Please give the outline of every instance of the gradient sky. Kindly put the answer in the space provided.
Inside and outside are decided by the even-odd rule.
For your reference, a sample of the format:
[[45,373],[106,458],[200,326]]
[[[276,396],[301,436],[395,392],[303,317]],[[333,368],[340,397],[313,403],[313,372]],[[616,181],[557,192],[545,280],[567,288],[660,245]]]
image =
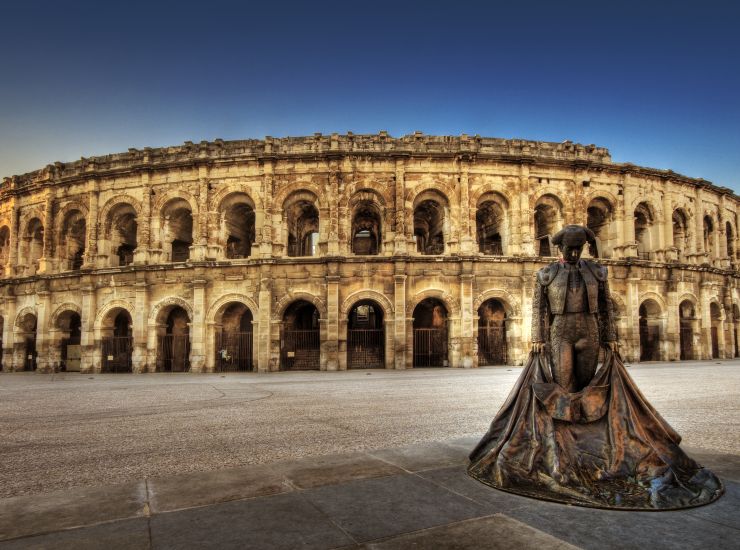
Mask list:
[[30,0],[1,4],[2,33],[0,56],[0,177],[37,169],[55,161],[192,141],[339,132],[372,133],[387,129],[395,137],[418,130],[431,134],[477,134],[497,137],[592,143],[610,148],[614,161],[670,169],[740,191],[740,3],[731,1],[507,2],[428,1],[420,2],[219,2],[41,2]]

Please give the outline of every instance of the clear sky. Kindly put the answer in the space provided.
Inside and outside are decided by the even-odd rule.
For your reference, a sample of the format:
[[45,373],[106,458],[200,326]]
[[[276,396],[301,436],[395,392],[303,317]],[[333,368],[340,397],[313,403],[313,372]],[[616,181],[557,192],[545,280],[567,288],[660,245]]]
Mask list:
[[43,2],[27,0],[0,4],[2,26],[0,62],[0,177],[23,173],[56,161],[123,151],[135,147],[175,145],[187,140],[237,139],[338,132],[375,133],[384,129],[397,136],[419,130],[431,134],[477,134],[496,137],[592,143],[610,148],[614,161],[670,169],[740,191],[740,1],[551,1],[543,2],[397,1],[223,2],[215,0],[156,2]]

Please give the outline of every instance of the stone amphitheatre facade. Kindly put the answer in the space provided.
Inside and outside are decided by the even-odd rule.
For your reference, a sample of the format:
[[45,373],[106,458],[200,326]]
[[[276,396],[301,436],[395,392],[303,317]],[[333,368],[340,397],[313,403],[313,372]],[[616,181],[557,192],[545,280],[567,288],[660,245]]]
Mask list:
[[612,162],[608,150],[594,146],[474,137],[436,137],[417,133],[396,139],[383,132],[377,135],[315,135],[310,137],[194,143],[57,163],[31,173],[4,179],[0,193],[0,312],[3,370],[118,372],[380,368],[406,369],[416,366],[470,367],[522,362],[529,348],[530,304],[534,272],[555,256],[549,237],[569,222],[590,226],[599,239],[592,253],[608,266],[622,352],[628,360],[674,360],[737,356],[740,316],[736,241],[740,212],[739,200],[730,190],[671,172]]

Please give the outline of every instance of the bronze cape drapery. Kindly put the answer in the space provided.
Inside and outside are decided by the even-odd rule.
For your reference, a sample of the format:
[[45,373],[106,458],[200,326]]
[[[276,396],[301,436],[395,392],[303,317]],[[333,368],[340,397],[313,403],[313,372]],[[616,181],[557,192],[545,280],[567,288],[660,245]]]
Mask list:
[[470,455],[469,475],[490,486],[510,492],[537,498],[584,506],[640,510],[667,510],[703,505],[718,499],[724,490],[720,480],[709,470],[700,466],[680,449],[680,437],[645,399],[626,370],[618,354],[607,351],[604,363],[589,384],[578,393],[569,393],[553,382],[549,356],[545,353],[531,353],[520,377],[486,434]]

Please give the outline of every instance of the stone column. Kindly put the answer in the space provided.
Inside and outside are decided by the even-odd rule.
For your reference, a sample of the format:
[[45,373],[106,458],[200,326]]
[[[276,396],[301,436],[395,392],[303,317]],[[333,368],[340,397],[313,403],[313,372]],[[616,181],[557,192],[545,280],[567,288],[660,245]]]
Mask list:
[[142,170],[141,177],[141,188],[143,194],[141,198],[141,215],[137,217],[136,251],[134,253],[134,264],[141,265],[149,262],[156,263],[159,261],[159,255],[155,255],[151,254],[151,249],[156,247],[151,241],[151,222],[152,200],[152,192],[149,186],[150,173]]
[[704,259],[708,258],[707,252],[704,248],[703,237],[704,233],[703,220],[703,206],[701,194],[701,190],[696,186],[694,199],[695,207],[695,213],[694,248],[698,263],[703,263]]
[[51,187],[47,192],[44,213],[44,223],[43,254],[39,261],[39,268],[37,273],[45,273],[53,271],[53,251],[54,229],[53,209],[54,197]]
[[665,337],[666,345],[666,360],[671,361],[680,360],[680,331],[679,310],[677,286],[676,282],[672,278],[674,274],[669,269],[669,279],[667,282],[666,302],[667,306],[666,317],[666,333]]
[[699,349],[697,349],[698,359],[712,359],[711,322],[712,324],[710,305],[713,286],[712,282],[702,282],[700,285],[699,304],[700,312],[700,329],[701,339]]
[[13,204],[11,212],[10,227],[10,245],[9,260],[5,268],[5,277],[11,277],[14,275],[14,269],[18,266],[19,242],[19,223],[20,209],[13,198]]
[[623,221],[622,226],[621,241],[620,245],[622,249],[621,257],[637,257],[637,247],[635,235],[633,202],[634,196],[634,192],[632,188],[632,181],[631,174],[625,173],[623,177]]
[[191,347],[190,354],[190,363],[192,372],[203,372],[205,367],[206,337],[206,324],[205,320],[206,310],[206,298],[207,280],[199,278],[192,281],[193,293],[193,318],[191,319],[190,330]]
[[405,262],[395,262],[394,289],[394,305],[395,321],[393,329],[394,337],[394,347],[395,369],[401,370],[406,368],[411,359],[410,356],[407,360],[408,348],[406,337],[406,287]]
[[474,329],[475,313],[473,310],[473,288],[474,276],[472,272],[472,262],[463,262],[463,272],[460,276],[461,331],[460,346],[460,364],[451,366],[460,366],[466,368],[470,368],[474,366],[476,362],[475,351],[476,332]]
[[97,298],[93,279],[86,275],[81,283],[82,300],[81,325],[81,354],[80,369],[81,373],[99,372],[101,367],[101,342],[95,338],[95,321],[97,313]]
[[98,226],[99,222],[98,218],[99,200],[99,195],[97,181],[98,180],[94,179],[90,181],[89,200],[89,209],[88,218],[86,221],[86,247],[83,268],[95,268],[98,251]]
[[271,294],[271,290],[270,265],[262,265],[260,268],[260,278],[258,294],[258,302],[259,310],[257,318],[257,326],[255,327],[256,341],[255,345],[256,361],[256,369],[260,372],[267,372],[270,370],[279,370],[279,350],[275,350],[277,353],[277,359],[274,365],[271,365],[271,351],[270,347],[271,341],[271,309],[272,305]]
[[2,305],[2,310],[4,314],[4,318],[2,338],[2,372],[12,372],[14,368],[13,360],[14,356],[14,332],[16,312],[16,300],[14,296],[5,296]]
[[406,220],[406,210],[407,206],[405,203],[405,159],[401,158],[396,158],[395,165],[395,209],[394,213],[395,219],[395,230],[394,255],[403,255],[408,254],[408,247],[411,236],[407,235]]
[[331,262],[327,265],[328,273],[326,277],[327,291],[327,297],[326,301],[327,307],[326,340],[325,344],[326,370],[339,370],[339,364],[338,350],[339,330],[339,287],[341,280],[339,273],[338,264]]
[[50,335],[49,318],[51,314],[51,293],[47,290],[37,290],[37,327],[36,331],[37,369],[40,372],[50,372],[53,366],[50,361]]
[[132,368],[133,372],[154,372],[156,369],[156,355],[148,357],[148,343],[150,326],[148,328],[149,304],[149,287],[146,277],[146,272],[138,271],[135,286],[135,298],[132,336],[133,334]]
[[460,161],[459,194],[460,245],[460,252],[465,255],[473,254],[475,250],[475,244],[471,229],[471,210],[469,202],[470,187],[469,178],[469,171],[470,163],[469,159],[465,158]]
[[[273,161],[265,161],[262,166],[263,174],[262,188],[263,206],[262,225],[254,227],[256,232],[260,232],[261,236],[259,251],[259,255],[264,258],[270,258],[273,254],[273,249],[274,231],[273,227],[274,217],[274,166]],[[264,368],[267,369],[267,363],[264,363]],[[260,217],[256,216],[256,224]]]
[[[520,167],[518,196],[520,201],[513,200],[512,223],[511,231],[510,246],[513,250],[509,254],[518,254],[531,256],[535,255],[533,213],[530,207],[529,164],[521,164]],[[520,247],[518,251],[513,247],[513,243],[520,243]]]
[[327,254],[331,256],[335,256],[339,255],[339,247],[338,204],[339,188],[342,175],[338,165],[336,161],[330,161],[328,180],[328,191],[327,195],[328,205],[325,205],[328,216],[327,233]]
[[639,311],[639,278],[630,273],[625,282],[627,293],[625,301],[625,316],[628,317],[626,324],[628,328],[626,332],[621,339],[625,360],[634,362],[639,361],[640,357]]
[[[663,241],[662,248],[666,250],[665,261],[677,259],[677,253],[673,247],[673,236],[672,213],[670,196],[666,189],[666,191],[663,196],[663,203],[662,207],[663,211]],[[667,253],[670,249],[671,253]]]

